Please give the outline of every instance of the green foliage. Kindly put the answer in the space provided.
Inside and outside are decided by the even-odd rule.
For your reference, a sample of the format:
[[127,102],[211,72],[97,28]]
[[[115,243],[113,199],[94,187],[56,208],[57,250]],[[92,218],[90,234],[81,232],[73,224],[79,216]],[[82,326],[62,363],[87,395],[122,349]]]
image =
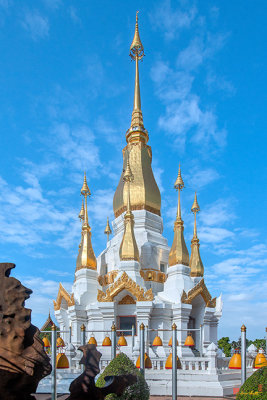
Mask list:
[[135,366],[133,362],[128,358],[126,354],[120,353],[117,357],[110,362],[98,379],[95,386],[102,387],[106,384],[104,378],[106,376],[129,374],[135,374],[137,377],[137,383],[132,385],[127,388],[122,396],[118,397],[117,395],[113,394],[106,396],[105,400],[149,400],[149,389],[147,384],[143,376],[139,370]]
[[257,349],[261,348],[265,349],[266,340],[264,339],[257,339],[252,342],[257,348]]
[[[222,338],[218,340],[218,347],[223,350],[226,357],[230,357],[231,355],[231,349],[241,348],[241,337],[236,341],[232,341],[231,343],[229,337],[222,337]],[[258,350],[261,346],[264,350],[266,341],[265,339],[255,339],[254,341],[247,339],[246,340],[246,348],[247,348],[252,344],[254,344],[257,348]]]
[[267,367],[262,367],[251,375],[241,387],[239,392],[237,395],[236,400],[267,400]]
[[[47,326],[44,330],[45,332],[40,332],[40,338],[43,339],[43,337],[47,337],[50,343],[51,343],[51,325]],[[59,331],[60,330],[59,327],[56,327],[56,331]],[[57,337],[60,336],[60,333],[57,333]],[[46,331],[48,333],[45,333]]]
[[219,340],[218,341],[218,347],[223,350],[224,353],[226,357],[230,357],[231,355],[231,345],[229,337],[223,337]]

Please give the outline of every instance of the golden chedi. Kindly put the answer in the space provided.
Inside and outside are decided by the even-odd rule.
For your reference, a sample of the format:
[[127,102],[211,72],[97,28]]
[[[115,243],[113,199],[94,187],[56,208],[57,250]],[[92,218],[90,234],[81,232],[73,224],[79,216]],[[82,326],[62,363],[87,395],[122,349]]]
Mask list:
[[[136,14],[136,22],[134,39],[130,47],[130,58],[135,61],[135,78],[134,101],[132,116],[131,125],[126,134],[127,145],[123,150],[123,171],[129,161],[131,170],[135,178],[130,190],[131,204],[132,210],[146,210],[158,215],[160,215],[161,205],[161,197],[160,192],[154,177],[151,164],[152,160],[152,154],[151,147],[147,145],[149,137],[147,131],[144,127],[141,106],[141,102],[139,78],[139,61],[144,57],[144,49],[140,39],[138,25],[138,18]],[[113,206],[114,214],[116,218],[126,210],[127,206],[127,188],[123,179],[123,172],[113,199]]]
[[91,229],[88,220],[87,197],[91,197],[91,193],[87,184],[86,175],[84,172],[84,180],[81,192],[85,199],[85,207],[83,210],[83,204],[79,217],[83,221],[82,230],[82,238],[80,243],[78,256],[76,262],[76,271],[84,268],[93,269],[95,270],[97,266],[97,263],[91,241]]
[[136,241],[134,233],[134,218],[133,214],[131,210],[130,195],[130,187],[134,179],[130,166],[129,161],[127,161],[127,165],[124,174],[123,179],[126,184],[127,188],[127,208],[126,212],[124,216],[124,232],[122,241],[120,247],[119,254],[122,261],[132,260],[139,261],[139,252]]
[[204,273],[204,267],[200,256],[199,247],[200,247],[199,240],[197,236],[196,215],[200,210],[200,208],[197,201],[197,196],[195,192],[195,196],[193,205],[191,209],[191,210],[194,214],[194,230],[193,237],[191,241],[191,255],[189,264],[190,268],[190,273],[191,277],[203,277]]
[[181,217],[181,213],[180,194],[181,191],[184,187],[184,183],[181,174],[180,164],[179,166],[178,176],[174,185],[174,187],[178,192],[178,203],[177,210],[176,219],[174,223],[174,236],[172,246],[169,255],[169,267],[173,266],[177,264],[181,264],[189,266],[189,255],[187,247],[184,238],[183,230],[184,231],[183,221]]

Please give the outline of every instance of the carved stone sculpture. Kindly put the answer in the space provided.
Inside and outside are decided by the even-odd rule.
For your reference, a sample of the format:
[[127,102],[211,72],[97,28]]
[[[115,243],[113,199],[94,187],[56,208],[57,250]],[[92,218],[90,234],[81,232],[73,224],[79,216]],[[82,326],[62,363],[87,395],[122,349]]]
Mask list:
[[69,390],[70,390],[70,395],[66,400],[102,400],[109,394],[114,393],[119,396],[122,395],[127,386],[131,385],[137,381],[137,377],[133,375],[109,376],[105,377],[106,383],[106,387],[100,388],[95,386],[95,376],[100,372],[99,363],[102,354],[98,352],[95,345],[88,344],[78,348],[84,353],[80,363],[81,364],[85,365],[85,369],[83,373],[71,383]]
[[49,359],[44,350],[43,343],[39,336],[39,332],[38,328],[31,324],[31,310],[25,307],[25,300],[29,298],[32,291],[23,286],[20,281],[10,276],[11,269],[15,268],[15,264],[7,263],[0,263],[0,399],[17,400],[26,400],[35,399],[31,394],[36,392],[37,386],[41,379],[51,373],[51,367]]

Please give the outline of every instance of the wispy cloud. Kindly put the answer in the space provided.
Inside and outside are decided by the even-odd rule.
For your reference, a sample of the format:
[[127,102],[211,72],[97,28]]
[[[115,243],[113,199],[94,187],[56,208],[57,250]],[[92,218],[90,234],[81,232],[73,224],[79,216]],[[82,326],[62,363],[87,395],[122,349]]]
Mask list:
[[211,167],[206,168],[202,168],[199,166],[193,166],[188,174],[184,174],[187,184],[187,186],[194,189],[195,190],[199,190],[219,179],[220,177],[219,173],[213,168]]
[[[26,302],[25,307],[32,309],[32,322],[40,327],[45,321],[48,315],[49,309],[52,315],[54,309],[53,302],[56,298],[59,286],[59,282],[54,280],[46,279],[39,277],[31,277],[27,276],[23,277],[18,276],[18,278],[22,283],[24,285],[32,290],[33,292],[29,299]],[[64,281],[62,283],[66,290],[71,291],[71,283]]]
[[71,18],[72,21],[76,24],[81,24],[81,20],[79,16],[78,15],[77,10],[74,6],[70,6],[69,9],[69,14]]
[[[171,135],[177,147],[183,152],[187,143],[192,143],[196,145],[198,149],[204,153],[207,149],[211,150],[215,150],[224,146],[226,142],[226,131],[224,127],[219,127],[215,105],[206,103],[205,106],[200,96],[195,88],[194,84],[198,76],[200,67],[207,68],[217,52],[224,47],[228,36],[225,34],[211,34],[208,29],[204,22],[187,46],[178,53],[175,63],[171,65],[158,56],[158,60],[153,65],[151,72],[151,77],[155,84],[155,92],[165,105],[165,111],[159,118],[158,122],[160,129]],[[174,15],[174,20],[179,19],[180,9],[171,10],[169,1],[164,3],[164,10],[159,7],[159,14],[162,14],[160,27],[166,35],[177,38],[177,33],[181,27],[177,23],[177,31],[172,29],[172,18],[169,14]],[[196,19],[197,12],[196,7],[187,11],[193,18],[185,18],[186,23],[185,26],[192,25],[195,27],[199,25],[200,15]],[[164,23],[166,14],[169,22]],[[209,85],[213,84],[210,76]]]
[[52,9],[56,9],[60,7],[62,4],[62,0],[42,0],[46,6]]
[[49,23],[48,19],[44,16],[43,16],[37,11],[32,11],[28,10],[27,12],[26,10],[22,24],[23,28],[30,34],[33,40],[43,39],[44,38],[48,37],[49,33]]
[[154,11],[150,15],[150,19],[153,27],[157,29],[163,29],[166,40],[172,40],[178,32],[183,29],[190,28],[191,24],[195,17],[197,11],[195,5],[186,10],[182,10],[180,1],[180,7],[176,9],[172,8],[170,0],[166,0],[159,3],[159,6],[155,7]]

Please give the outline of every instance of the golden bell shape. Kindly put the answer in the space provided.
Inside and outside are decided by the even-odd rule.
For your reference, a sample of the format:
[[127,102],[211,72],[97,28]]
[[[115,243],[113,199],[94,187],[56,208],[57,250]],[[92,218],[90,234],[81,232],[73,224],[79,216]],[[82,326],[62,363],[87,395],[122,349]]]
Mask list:
[[[168,343],[168,346],[172,346],[172,335]],[[177,347],[178,345],[178,338],[177,340]]]
[[56,368],[59,369],[65,369],[69,368],[69,363],[68,359],[64,353],[58,353],[56,359]]
[[94,336],[90,337],[90,338],[88,342],[88,344],[95,344],[93,345],[97,346],[97,342]]
[[50,348],[51,347],[49,339],[45,336],[45,338],[44,336],[42,340],[44,344],[45,349],[46,348]]
[[127,342],[123,334],[121,337],[120,335],[120,337],[117,344],[119,345],[117,346],[127,346]]
[[258,353],[255,359],[254,364],[254,368],[258,369],[264,366],[267,366],[267,360],[265,356],[262,348],[260,348]]
[[[150,358],[146,352],[145,354],[145,368],[149,368],[148,369],[152,368],[152,363]],[[139,368],[140,368],[140,354],[136,362],[136,367]]]
[[111,339],[107,336],[106,336],[103,341],[102,344],[102,346],[111,346]]
[[241,356],[238,349],[236,349],[235,352],[231,358],[228,366],[229,369],[241,369]]
[[65,345],[64,340],[60,337],[58,337],[56,343],[56,344],[58,348],[61,347],[65,347]]
[[193,346],[191,347],[195,346],[195,343],[193,337],[192,338],[191,334],[188,334],[188,335],[185,341],[184,345],[187,346],[191,346],[189,347]]
[[161,346],[163,345],[162,342],[161,338],[158,336],[156,336],[153,341],[152,346]]
[[[165,365],[165,369],[172,369],[172,354],[171,352],[167,358]],[[180,366],[180,364],[178,356],[177,357],[177,368],[181,367]]]

